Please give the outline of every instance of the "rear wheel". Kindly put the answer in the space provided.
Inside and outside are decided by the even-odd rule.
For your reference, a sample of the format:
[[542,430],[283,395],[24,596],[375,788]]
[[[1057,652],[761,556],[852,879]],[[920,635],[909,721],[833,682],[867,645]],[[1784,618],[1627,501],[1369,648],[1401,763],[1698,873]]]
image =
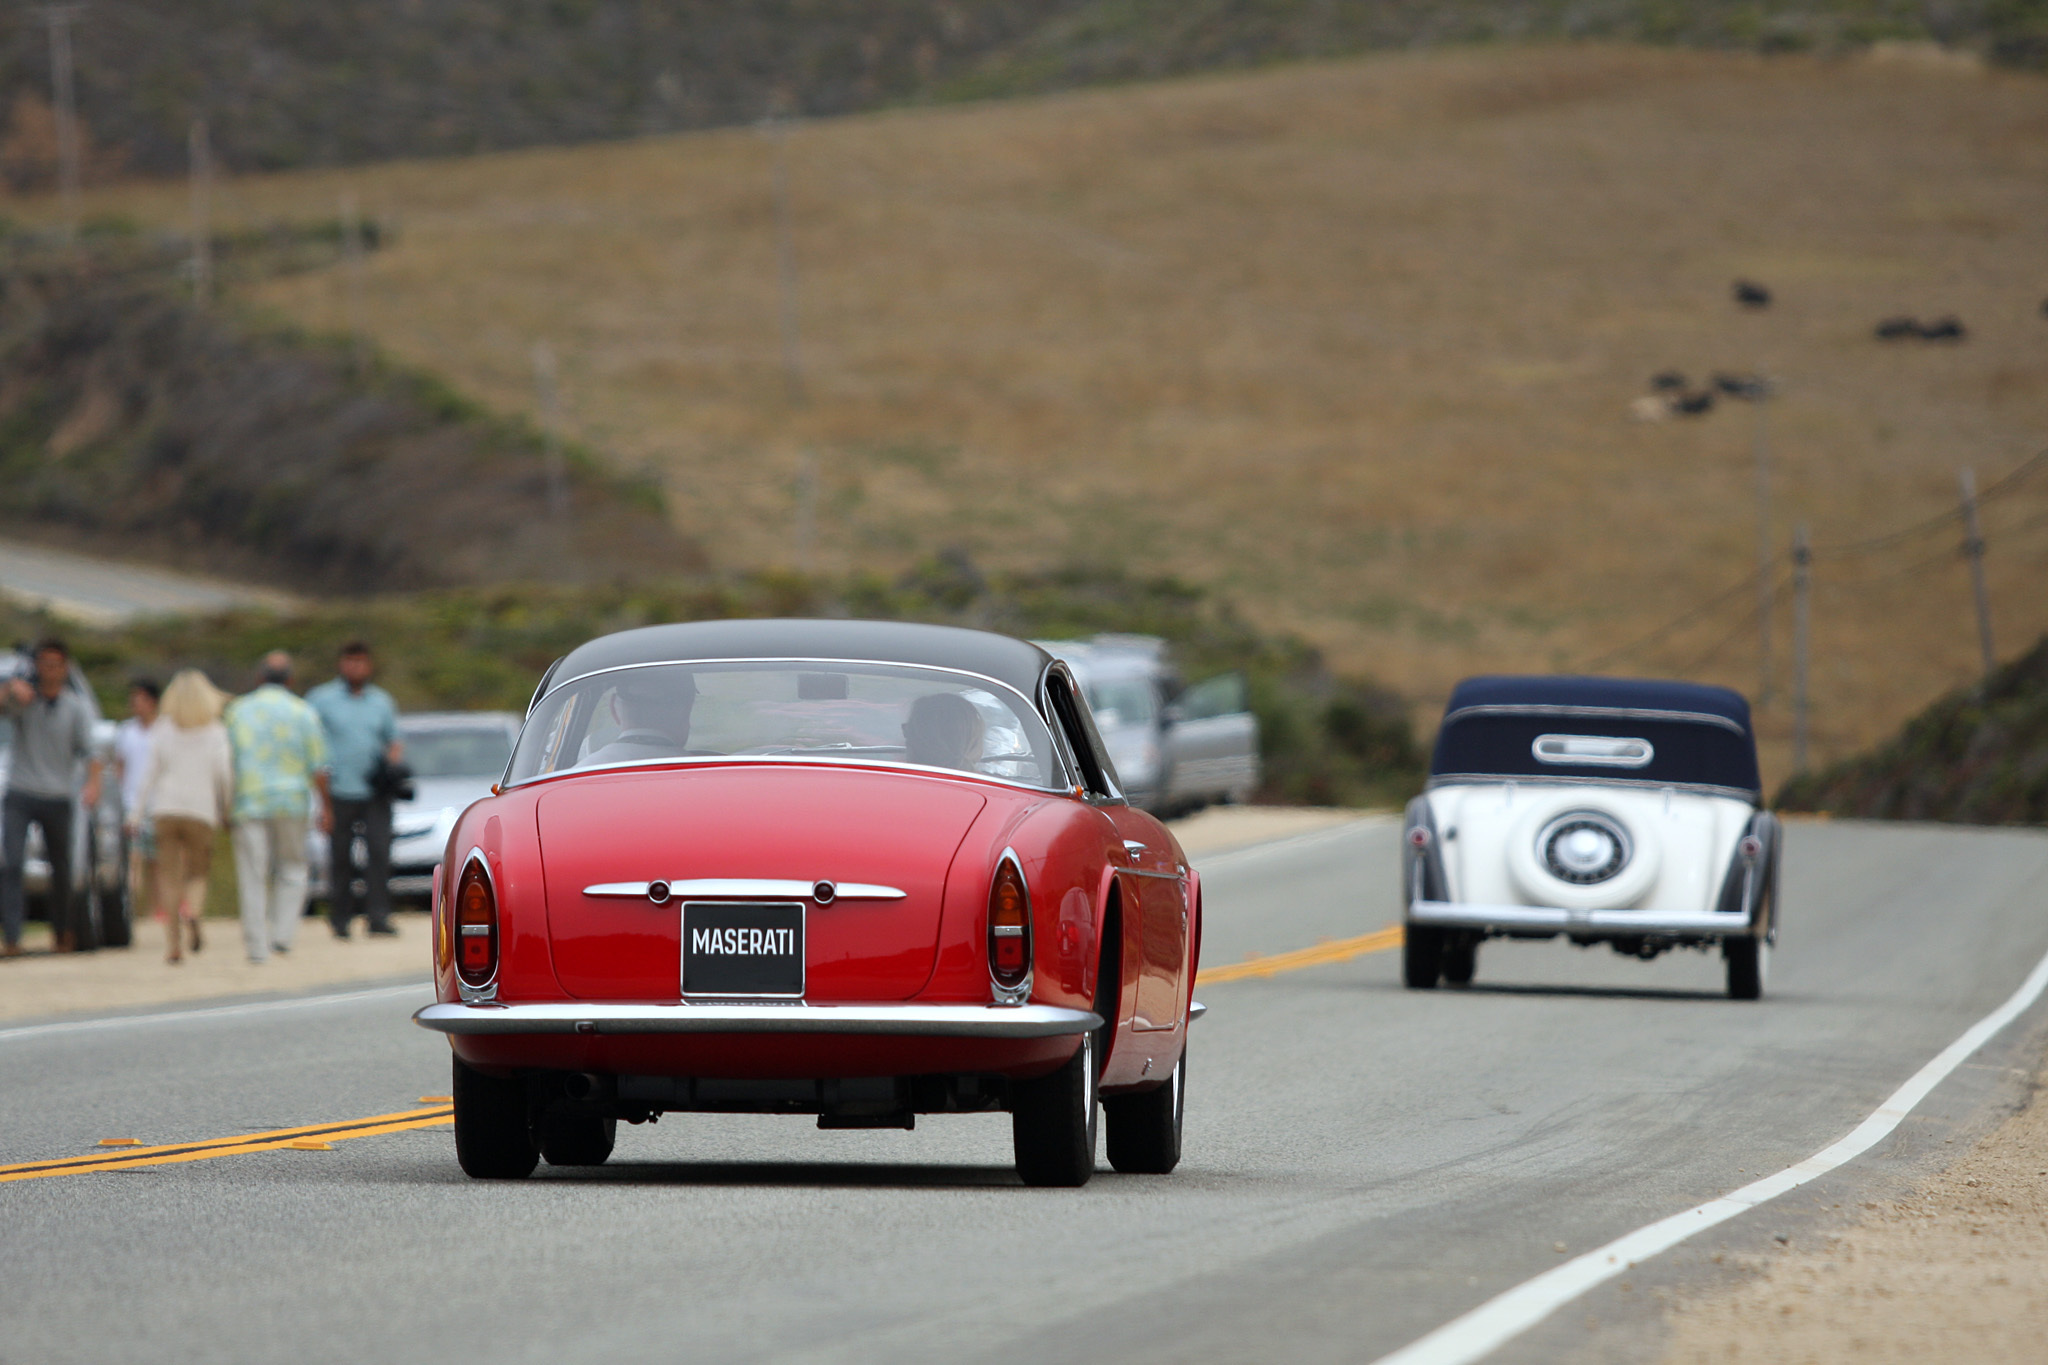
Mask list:
[[1767,983],[1770,947],[1766,938],[1742,937],[1723,940],[1723,950],[1726,963],[1727,991],[1730,998],[1738,1000],[1756,1000],[1761,998]]
[[1181,1154],[1187,1053],[1185,1045],[1166,1083],[1146,1093],[1104,1099],[1102,1105],[1106,1129],[1107,1156],[1114,1170],[1128,1174],[1168,1174],[1176,1167]]
[[1408,989],[1424,990],[1435,988],[1444,972],[1445,932],[1439,929],[1411,924],[1405,927],[1403,942],[1403,980]]
[[1476,939],[1463,939],[1446,945],[1441,957],[1442,979],[1447,984],[1457,986],[1468,986],[1474,978],[1478,943]]
[[1093,1172],[1098,1124],[1097,1082],[1097,1034],[1083,1034],[1081,1046],[1068,1062],[1048,1076],[1015,1085],[1012,1098],[1013,1142],[1016,1166],[1025,1185],[1070,1188],[1086,1184]]
[[571,1108],[557,1107],[547,1114],[540,1125],[539,1151],[551,1166],[601,1166],[614,1151],[617,1121],[613,1116],[602,1116]]
[[473,1070],[457,1059],[453,1063],[453,1094],[455,1136],[458,1161],[466,1174],[480,1179],[517,1179],[531,1175],[541,1155],[533,1137],[524,1085],[517,1081],[494,1078]]

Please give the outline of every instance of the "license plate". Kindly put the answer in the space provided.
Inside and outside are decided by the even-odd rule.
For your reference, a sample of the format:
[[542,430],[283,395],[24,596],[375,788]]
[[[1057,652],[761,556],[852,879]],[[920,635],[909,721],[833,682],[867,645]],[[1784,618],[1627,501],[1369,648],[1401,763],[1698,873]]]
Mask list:
[[804,992],[805,973],[804,935],[805,907],[802,903],[716,902],[686,902],[683,907],[682,992],[688,996],[749,997],[800,997]]

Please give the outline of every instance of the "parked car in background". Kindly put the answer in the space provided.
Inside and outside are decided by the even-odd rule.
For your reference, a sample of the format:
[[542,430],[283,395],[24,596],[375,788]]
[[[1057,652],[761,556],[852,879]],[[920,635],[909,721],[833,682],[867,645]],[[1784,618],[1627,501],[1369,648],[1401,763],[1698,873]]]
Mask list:
[[1209,804],[1247,800],[1260,782],[1258,723],[1250,709],[1244,675],[1225,673],[1184,688],[1163,640],[1150,636],[1106,634],[1083,640],[1037,642],[1068,665],[1085,692],[1130,800],[1165,816],[1183,814]]
[[597,1166],[611,1155],[618,1127],[674,1111],[814,1115],[820,1128],[911,1128],[923,1114],[1009,1112],[1017,1170],[1028,1185],[1081,1186],[1094,1172],[1100,1114],[1118,1171],[1166,1174],[1180,1158],[1187,1042],[1201,931],[1200,881],[1169,830],[1122,799],[1103,741],[1065,664],[1025,641],[953,627],[858,621],[764,620],[657,626],[607,636],[578,647],[543,677],[500,793],[474,805],[458,819],[432,925],[437,1000],[414,1018],[452,1038],[455,1151],[470,1176],[521,1179],[537,1165]]
[[[520,726],[520,717],[510,712],[423,712],[400,717],[399,734],[413,778],[413,798],[394,803],[389,890],[394,903],[408,900],[424,907],[432,896],[434,870],[443,858],[449,834],[463,809],[489,794],[506,770]],[[309,837],[309,901],[327,899],[329,892],[329,838],[315,829]],[[358,847],[353,861],[358,868],[365,866],[368,852]]]
[[1453,691],[1439,732],[1425,792],[1408,805],[1404,840],[1405,982],[1412,989],[1470,982],[1484,938],[1565,938],[1581,947],[1604,942],[1622,955],[1650,959],[1679,946],[1722,952],[1728,993],[1738,1000],[1762,995],[1778,921],[1779,823],[1763,806],[1755,741],[1746,700],[1729,689],[1682,682],[1606,678],[1501,676],[1466,679]]
[[[114,722],[104,719],[84,672],[73,662],[69,685],[85,702],[92,717],[92,746],[105,771],[98,805],[90,810],[75,802],[72,835],[72,922],[77,928],[80,948],[128,946],[132,937],[133,908],[129,904],[127,875],[128,851],[119,784],[113,773]],[[50,901],[52,871],[41,827],[32,825],[24,852],[23,883],[28,917],[53,921]],[[0,684],[18,676],[34,679],[34,661],[17,649],[0,656]],[[4,793],[11,764],[12,726],[0,723],[0,793]],[[85,770],[82,764],[76,776],[81,787]]]

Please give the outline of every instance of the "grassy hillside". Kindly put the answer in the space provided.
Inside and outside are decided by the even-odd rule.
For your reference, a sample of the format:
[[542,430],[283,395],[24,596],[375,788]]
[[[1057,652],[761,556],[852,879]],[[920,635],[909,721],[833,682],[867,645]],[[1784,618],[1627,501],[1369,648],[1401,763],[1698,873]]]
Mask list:
[[[1602,665],[1758,686],[1752,596],[1740,586],[1756,557],[1752,410],[1727,402],[1699,419],[1631,423],[1627,410],[1658,370],[1771,374],[1774,542],[1808,520],[1819,543],[1813,617],[1816,746],[1822,761],[1860,751],[1974,671],[1976,657],[1957,528],[1852,559],[1833,548],[1953,509],[1959,466],[1987,485],[2048,443],[2048,80],[1911,62],[1569,48],[1390,57],[801,126],[789,140],[806,407],[790,408],[781,364],[769,142],[750,131],[233,181],[221,191],[231,222],[328,218],[345,186],[402,230],[367,266],[364,315],[389,354],[439,371],[503,411],[533,411],[529,346],[543,336],[561,353],[568,416],[590,445],[660,474],[679,525],[724,566],[795,566],[807,521],[819,571],[897,573],[951,545],[1007,572],[1077,561],[1174,574],[1229,595],[1255,621],[1314,640],[1341,670],[1378,676],[1428,709],[1461,673]],[[1993,612],[2006,639],[2048,631],[2048,481],[2035,480],[1986,505]],[[312,330],[339,330],[347,314],[344,276],[332,269],[273,278],[257,297]],[[1787,771],[1789,601],[1775,611],[1779,692],[1760,709],[1769,770]],[[1964,343],[1883,343],[1871,331],[1883,316],[1954,312],[1970,329]],[[132,186],[93,196],[94,205],[177,229],[185,202],[175,187]],[[1758,312],[1729,301],[1737,275],[1769,283],[1777,301]]]
[[[14,534],[198,567],[327,595],[544,576],[554,581],[685,571],[703,562],[662,517],[659,494],[599,468],[585,451],[571,451],[559,514],[551,503],[542,440],[522,422],[493,417],[431,375],[352,354],[350,346],[252,320],[239,310],[200,312],[175,282],[181,247],[102,231],[75,253],[17,236],[0,244],[0,520]],[[224,276],[244,280],[333,262],[335,233],[229,235],[219,245]]]
[[2028,653],[1998,670],[1986,683],[1959,688],[1908,722],[1898,736],[1873,751],[1787,784],[1776,799],[1780,809],[1865,817],[1989,824],[2048,825],[2048,637]]
[[[344,639],[368,637],[379,651],[383,680],[404,708],[523,708],[547,664],[595,635],[657,622],[767,615],[833,616],[934,621],[1039,637],[1066,638],[1113,630],[1163,635],[1191,681],[1230,669],[1245,671],[1262,725],[1267,799],[1320,804],[1400,804],[1420,786],[1422,762],[1400,700],[1366,682],[1335,676],[1317,651],[1297,638],[1257,631],[1211,595],[1174,580],[1091,570],[988,575],[957,555],[929,561],[894,581],[868,575],[830,580],[769,573],[698,582],[553,588],[505,586],[322,604],[292,615],[253,611],[189,620],[161,620],[118,629],[71,630],[71,644],[114,715],[119,713],[127,680],[141,672],[163,678],[180,665],[202,666],[219,684],[238,690],[251,684],[254,661],[271,648],[287,648],[299,656],[310,683],[328,677],[336,648]],[[32,640],[53,626],[46,617],[0,604],[0,638]]]
[[[754,121],[775,107],[816,116],[902,103],[1027,92],[1370,51],[1505,40],[1602,39],[1772,51],[1846,51],[1878,39],[1940,39],[2016,64],[2048,65],[2048,0],[1445,0],[749,0],[744,5],[716,0],[405,0],[257,0],[97,0],[75,27],[80,107],[98,153],[89,162],[98,173],[182,171],[188,119],[206,116],[228,167],[243,171],[593,140]],[[46,180],[54,167],[46,36],[34,10],[21,10],[0,29],[0,89],[9,92],[0,176],[20,188]]]

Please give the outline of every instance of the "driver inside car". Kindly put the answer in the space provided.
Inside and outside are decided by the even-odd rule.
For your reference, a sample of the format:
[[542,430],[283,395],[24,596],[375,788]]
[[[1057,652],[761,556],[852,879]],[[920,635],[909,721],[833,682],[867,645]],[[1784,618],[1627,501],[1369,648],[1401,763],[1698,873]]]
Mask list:
[[609,703],[611,716],[621,729],[610,741],[583,760],[591,766],[618,764],[677,757],[687,753],[692,711],[697,691],[692,675],[649,669],[641,676],[622,681],[614,690]]
[[903,730],[907,758],[914,763],[974,772],[982,757],[985,724],[977,707],[957,693],[935,693],[919,697],[910,706]]

